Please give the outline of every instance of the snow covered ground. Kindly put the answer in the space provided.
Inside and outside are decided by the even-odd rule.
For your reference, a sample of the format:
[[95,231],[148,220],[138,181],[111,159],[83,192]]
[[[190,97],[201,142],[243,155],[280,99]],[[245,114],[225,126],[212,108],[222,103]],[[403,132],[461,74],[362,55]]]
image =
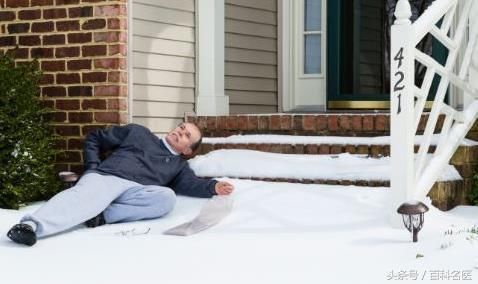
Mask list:
[[[425,225],[418,237],[419,243],[412,243],[410,233],[404,229],[394,229],[387,225],[382,205],[389,191],[383,188],[360,188],[352,186],[309,185],[238,180],[228,180],[236,186],[233,212],[218,225],[197,235],[182,237],[161,235],[166,229],[189,220],[199,212],[204,199],[180,197],[174,212],[158,220],[111,225],[91,229],[80,226],[77,230],[41,240],[33,247],[23,247],[10,242],[4,235],[11,225],[27,212],[35,210],[41,203],[32,205],[20,210],[0,210],[0,268],[0,283],[25,284],[54,284],[185,283],[230,284],[241,283],[301,284],[334,283],[475,283],[478,279],[478,234],[464,232],[478,224],[478,207],[459,207],[446,213],[433,208],[425,215]],[[444,234],[451,229],[453,234]]]

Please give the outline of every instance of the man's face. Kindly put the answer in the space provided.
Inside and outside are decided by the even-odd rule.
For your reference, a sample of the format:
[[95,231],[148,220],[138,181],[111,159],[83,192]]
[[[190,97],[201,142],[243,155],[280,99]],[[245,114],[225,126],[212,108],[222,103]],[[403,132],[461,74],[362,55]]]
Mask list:
[[190,155],[192,152],[190,146],[198,141],[200,137],[200,132],[198,128],[194,124],[190,123],[182,123],[167,134],[165,138],[166,140],[175,151],[184,155]]

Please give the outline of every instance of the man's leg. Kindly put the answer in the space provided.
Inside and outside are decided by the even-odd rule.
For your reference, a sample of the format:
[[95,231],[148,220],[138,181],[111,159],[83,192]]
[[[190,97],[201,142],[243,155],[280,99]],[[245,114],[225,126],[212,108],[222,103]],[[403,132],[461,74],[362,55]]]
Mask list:
[[35,233],[39,238],[58,233],[80,224],[102,212],[109,204],[129,188],[140,185],[138,183],[110,175],[103,175],[95,173],[87,173],[81,177],[75,186],[59,193],[52,198],[42,207],[32,214],[28,214],[22,218],[21,222],[29,224],[33,223],[36,228]]
[[166,214],[172,210],[176,201],[176,196],[173,190],[167,187],[157,186],[149,185],[151,186],[136,186],[129,189],[123,193],[108,206],[103,213],[106,223],[116,223],[158,218]]

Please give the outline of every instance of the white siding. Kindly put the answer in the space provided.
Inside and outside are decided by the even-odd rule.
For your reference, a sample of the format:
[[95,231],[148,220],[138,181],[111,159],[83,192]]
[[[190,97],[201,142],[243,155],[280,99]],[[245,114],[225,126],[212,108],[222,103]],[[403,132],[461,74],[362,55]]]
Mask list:
[[225,17],[225,91],[230,101],[230,113],[272,113],[277,112],[277,0],[226,0]]
[[194,104],[195,72],[195,5],[194,0],[133,0],[133,18],[132,22],[133,32],[132,53],[133,75],[133,122],[146,126],[156,133],[164,134],[182,121],[185,112],[193,112]]

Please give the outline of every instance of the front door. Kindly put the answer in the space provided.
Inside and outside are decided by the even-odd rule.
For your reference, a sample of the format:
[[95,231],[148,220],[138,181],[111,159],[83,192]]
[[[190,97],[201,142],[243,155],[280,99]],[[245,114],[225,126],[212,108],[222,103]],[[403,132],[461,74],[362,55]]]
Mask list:
[[[398,1],[370,0],[337,0],[328,2],[327,20],[328,28],[327,102],[327,109],[388,109],[390,100],[389,83],[389,56],[388,51],[390,44],[390,26],[393,20],[394,5]],[[446,50],[439,42],[428,36],[416,47],[429,54],[439,62],[444,64],[447,55]],[[424,76],[425,68],[417,63],[415,73],[415,82],[419,87]],[[421,0],[421,10],[417,10],[412,17],[412,22],[425,8],[434,0]],[[428,101],[432,101],[437,87],[436,77],[430,91]]]

